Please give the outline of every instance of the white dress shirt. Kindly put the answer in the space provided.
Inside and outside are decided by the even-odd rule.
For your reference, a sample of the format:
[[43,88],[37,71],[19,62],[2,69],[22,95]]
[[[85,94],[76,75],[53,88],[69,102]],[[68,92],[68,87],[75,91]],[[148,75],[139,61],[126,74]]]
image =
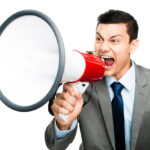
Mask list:
[[106,77],[106,81],[109,92],[111,102],[114,96],[114,95],[113,91],[111,87],[111,84],[116,81],[116,82],[120,82],[124,87],[122,90],[121,94],[123,99],[124,107],[124,119],[125,135],[125,140],[126,150],[130,150],[131,138],[131,129],[132,119],[134,103],[135,89],[135,66],[133,62],[131,67],[125,75],[118,81],[112,77]]
[[[130,150],[131,138],[131,126],[132,122],[133,108],[134,104],[135,88],[135,66],[134,62],[132,62],[132,66],[130,68],[122,78],[118,81],[116,81],[116,79],[111,76],[112,77],[106,77],[106,82],[108,89],[110,97],[111,102],[114,96],[113,89],[112,91],[111,84],[114,82],[120,82],[124,87],[121,93],[123,99],[124,105],[124,118],[125,136],[125,140],[126,150]],[[57,139],[61,139],[68,135],[71,131],[73,129],[74,129],[77,123],[77,119],[75,119],[72,124],[69,130],[62,130],[64,131],[59,130],[56,124],[56,120],[55,123],[55,127],[56,135]]]

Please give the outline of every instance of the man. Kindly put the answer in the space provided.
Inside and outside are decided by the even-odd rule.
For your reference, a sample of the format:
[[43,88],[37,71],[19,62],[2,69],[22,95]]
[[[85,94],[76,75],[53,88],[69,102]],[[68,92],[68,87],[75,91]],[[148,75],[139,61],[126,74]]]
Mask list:
[[[149,101],[150,93],[150,72],[149,70],[137,65],[130,59],[130,55],[137,49],[139,42],[137,38],[138,34],[138,26],[136,20],[129,14],[125,12],[117,10],[109,10],[109,11],[99,16],[96,30],[95,49],[98,56],[105,60],[105,77],[99,82],[90,84],[83,95],[74,91],[72,87],[68,84],[63,85],[63,91],[61,94],[57,94],[52,104],[51,109],[55,117],[55,118],[47,128],[45,134],[45,138],[48,148],[55,150],[64,150],[73,140],[75,136],[77,128],[77,124],[79,123],[82,137],[82,143],[80,147],[81,150],[150,150],[150,99]],[[62,121],[58,116],[59,113],[66,114],[71,114],[66,122]],[[73,100],[73,95],[76,99],[76,101]]]

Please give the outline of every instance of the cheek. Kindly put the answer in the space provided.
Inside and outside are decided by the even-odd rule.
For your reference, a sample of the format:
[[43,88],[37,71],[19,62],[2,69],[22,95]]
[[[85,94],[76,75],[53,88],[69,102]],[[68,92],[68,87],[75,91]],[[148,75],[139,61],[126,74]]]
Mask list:
[[117,46],[110,47],[112,48],[112,52],[115,58],[115,63],[117,63],[117,64],[121,62],[122,60],[123,58],[124,60],[125,54],[125,50],[121,45],[117,45]]
[[116,54],[116,64],[119,66],[126,65],[130,59],[130,56],[127,50],[123,50],[117,53]]
[[96,45],[95,43],[94,48],[96,51],[98,55],[100,51],[100,46],[97,44]]

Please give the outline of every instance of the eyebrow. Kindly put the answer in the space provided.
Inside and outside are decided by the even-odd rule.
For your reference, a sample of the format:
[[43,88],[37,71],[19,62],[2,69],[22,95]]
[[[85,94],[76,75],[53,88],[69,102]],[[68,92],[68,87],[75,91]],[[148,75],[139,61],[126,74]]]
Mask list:
[[[121,34],[119,34],[111,36],[111,38],[114,38],[118,36],[121,36]],[[103,38],[103,36],[98,32],[95,33],[97,34],[101,37]]]

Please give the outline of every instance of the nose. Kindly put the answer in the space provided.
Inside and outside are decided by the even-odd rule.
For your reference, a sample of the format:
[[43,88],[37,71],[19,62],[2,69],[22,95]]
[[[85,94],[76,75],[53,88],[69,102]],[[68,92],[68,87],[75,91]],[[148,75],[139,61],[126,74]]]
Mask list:
[[109,43],[106,41],[105,41],[101,43],[99,48],[101,52],[101,53],[108,52],[110,48]]

